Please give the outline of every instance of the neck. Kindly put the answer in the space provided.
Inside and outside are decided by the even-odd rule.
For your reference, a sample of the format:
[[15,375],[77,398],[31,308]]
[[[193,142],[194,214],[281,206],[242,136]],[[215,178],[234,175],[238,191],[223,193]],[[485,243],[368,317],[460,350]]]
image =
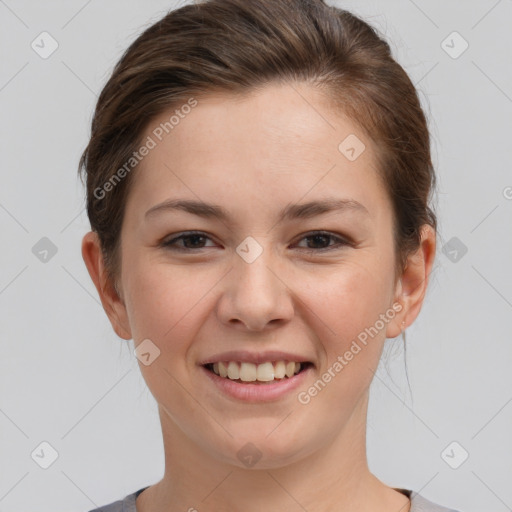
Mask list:
[[203,512],[218,512],[238,510],[253,512],[264,510],[323,512],[332,511],[370,512],[377,509],[409,512],[409,499],[381,482],[368,469],[366,454],[366,415],[368,398],[366,394],[342,431],[319,449],[291,463],[270,469],[242,468],[214,458],[182,432],[164,410],[160,409],[165,452],[165,474],[161,481],[147,489],[137,498],[137,512],[156,510],[164,512],[198,511]]

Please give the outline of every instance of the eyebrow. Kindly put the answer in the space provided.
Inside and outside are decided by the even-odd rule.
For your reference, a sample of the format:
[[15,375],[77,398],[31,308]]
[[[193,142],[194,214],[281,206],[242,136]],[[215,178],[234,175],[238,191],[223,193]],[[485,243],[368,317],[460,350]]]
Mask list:
[[[369,212],[365,206],[359,202],[353,199],[327,198],[322,200],[312,201],[300,204],[290,204],[281,210],[278,216],[278,222],[296,219],[308,219],[322,214],[336,211],[340,212],[351,211],[355,211],[369,215]],[[229,213],[221,206],[200,201],[184,199],[171,199],[165,201],[150,208],[145,214],[146,219],[160,212],[179,210],[205,218],[211,218],[220,220],[225,222],[229,222]]]

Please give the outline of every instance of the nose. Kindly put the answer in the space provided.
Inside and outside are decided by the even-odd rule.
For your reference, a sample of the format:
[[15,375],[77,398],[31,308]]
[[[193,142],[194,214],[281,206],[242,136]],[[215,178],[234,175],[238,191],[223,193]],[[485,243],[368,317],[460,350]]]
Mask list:
[[234,255],[234,266],[224,279],[224,288],[217,307],[217,313],[221,322],[232,327],[237,326],[249,331],[260,331],[282,325],[291,320],[294,314],[291,286],[287,281],[283,267],[277,260],[277,256],[271,255],[270,250],[265,249],[254,261],[248,262],[237,254]]

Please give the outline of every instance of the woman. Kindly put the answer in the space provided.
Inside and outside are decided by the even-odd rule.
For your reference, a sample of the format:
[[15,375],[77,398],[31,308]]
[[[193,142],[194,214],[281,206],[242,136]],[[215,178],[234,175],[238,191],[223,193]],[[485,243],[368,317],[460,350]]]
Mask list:
[[386,340],[398,336],[414,321],[421,309],[435,255],[436,218],[428,203],[435,183],[425,117],[410,79],[391,55],[389,46],[365,21],[319,0],[210,0],[175,10],[146,30],[124,54],[98,99],[90,141],[80,162],[86,178],[88,213],[92,229],[83,239],[82,255],[115,332],[123,339],[133,339],[142,374],[158,404],[165,450],[165,474],[159,482],[98,510],[107,511],[324,511],[391,512],[448,511],[410,490],[388,487],[368,470],[365,440],[369,388]]

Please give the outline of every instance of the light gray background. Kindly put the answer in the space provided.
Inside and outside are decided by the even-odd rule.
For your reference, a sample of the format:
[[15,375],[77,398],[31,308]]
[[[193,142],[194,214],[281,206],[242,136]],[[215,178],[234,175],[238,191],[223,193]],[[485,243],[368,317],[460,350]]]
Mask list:
[[[0,0],[0,54],[1,155],[0,222],[3,243],[0,253],[0,433],[0,512],[27,510],[91,510],[159,480],[163,470],[162,442],[155,403],[140,374],[132,342],[117,339],[101,306],[80,254],[81,237],[90,228],[84,209],[83,189],[75,174],[79,157],[86,144],[95,100],[119,56],[141,31],[178,4],[164,0],[56,1]],[[439,176],[438,212],[440,219],[438,254],[426,302],[419,318],[408,331],[407,363],[412,393],[407,387],[401,338],[387,341],[389,348],[372,386],[368,433],[368,451],[371,470],[389,485],[412,489],[432,500],[466,512],[503,511],[512,509],[512,387],[511,382],[512,344],[510,328],[512,313],[512,173],[511,169],[512,97],[512,0],[471,1],[354,0],[336,3],[360,15],[386,34],[396,56],[418,86],[430,122],[434,160]],[[48,31],[60,46],[48,59],[42,59],[30,46],[42,31]],[[44,440],[54,447],[59,457],[48,469],[42,469],[30,455]],[[441,43],[455,30],[469,43],[469,48],[456,59],[447,54]],[[58,252],[44,263],[31,250],[42,237],[49,237]],[[468,250],[456,263],[441,250],[455,236]],[[452,469],[440,454],[454,440],[462,447],[449,452],[452,465],[465,449],[470,457],[457,469]],[[457,52],[462,40],[451,38],[445,42]]]

